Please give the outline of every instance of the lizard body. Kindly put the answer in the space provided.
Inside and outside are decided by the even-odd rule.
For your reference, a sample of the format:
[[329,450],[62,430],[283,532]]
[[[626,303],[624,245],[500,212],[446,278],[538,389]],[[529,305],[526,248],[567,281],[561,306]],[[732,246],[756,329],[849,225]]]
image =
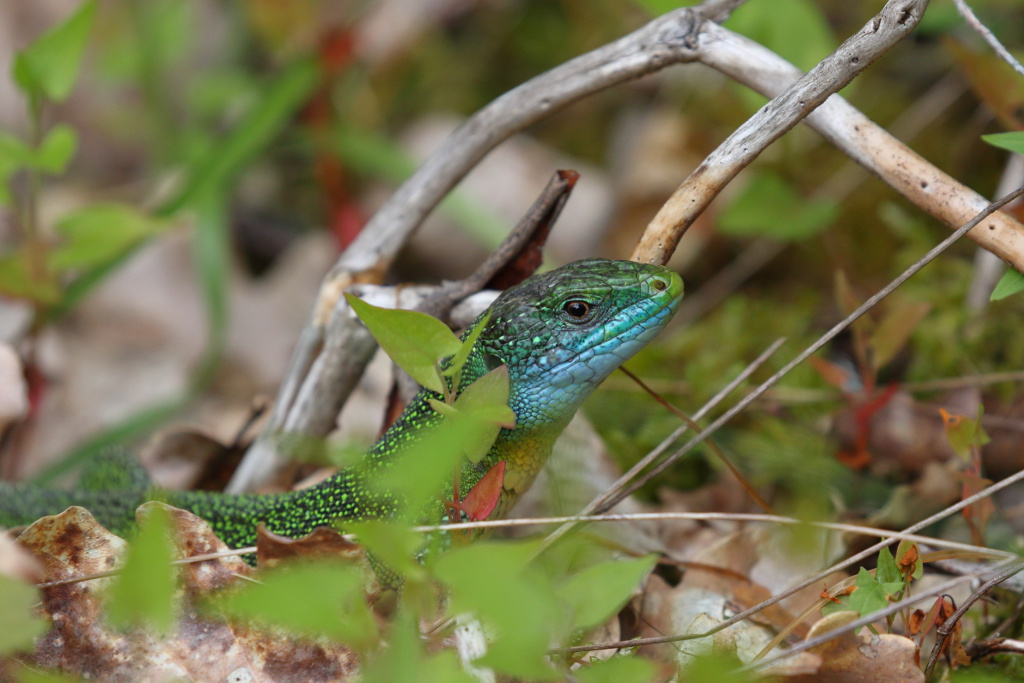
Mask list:
[[[549,455],[555,441],[585,398],[615,369],[659,333],[678,308],[684,286],[678,275],[665,267],[591,258],[533,277],[503,292],[490,307],[490,315],[463,369],[459,391],[490,370],[504,363],[509,372],[509,405],[517,416],[514,429],[502,429],[481,463],[464,462],[460,473],[461,491],[465,494],[495,463],[506,461],[502,492],[491,518],[502,517],[529,486]],[[392,517],[400,510],[400,501],[367,485],[367,481],[389,465],[405,446],[419,439],[440,418],[427,401],[439,395],[423,388],[358,465],[340,471],[314,487],[285,493],[233,495],[199,491],[176,492],[152,488],[139,465],[131,466],[105,489],[96,481],[71,492],[0,482],[0,526],[22,525],[77,504],[90,510],[100,523],[119,535],[130,531],[136,507],[147,500],[158,499],[207,519],[217,535],[231,547],[253,546],[258,522],[279,534],[298,537],[340,521]],[[428,521],[434,523],[444,516],[440,500]]]

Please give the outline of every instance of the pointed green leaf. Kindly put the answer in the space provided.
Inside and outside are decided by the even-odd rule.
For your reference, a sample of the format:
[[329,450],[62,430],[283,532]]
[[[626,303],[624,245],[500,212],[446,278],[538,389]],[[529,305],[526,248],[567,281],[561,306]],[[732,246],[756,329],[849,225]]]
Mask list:
[[562,583],[558,590],[558,595],[573,607],[572,629],[588,629],[601,624],[619,611],[656,563],[657,557],[652,554],[644,557],[628,560],[604,562],[586,569],[572,576]]
[[486,655],[477,662],[482,666],[488,666],[508,675],[537,680],[559,679],[558,674],[547,665],[546,656],[555,625],[559,622],[560,607],[555,593],[547,577],[530,563],[538,547],[538,541],[476,543],[453,550],[439,557],[434,566],[435,574],[451,588],[451,613],[472,613],[482,620],[495,635]]
[[990,134],[981,136],[983,141],[991,145],[1019,154],[1024,154],[1024,131],[1009,132]]
[[292,564],[274,568],[260,575],[258,583],[247,584],[238,590],[215,598],[209,605],[231,618],[259,625],[281,628],[295,635],[314,638],[324,636],[360,648],[370,647],[378,641],[377,627],[365,601],[363,590],[365,578],[361,570],[351,565],[320,563]]
[[883,548],[879,553],[876,570],[876,578],[880,583],[897,582],[902,582],[902,573],[900,572],[892,555],[888,548]]
[[165,221],[155,219],[126,204],[107,203],[90,205],[62,217],[55,226],[63,241],[50,254],[50,265],[57,270],[84,269],[102,265],[114,260],[145,239],[170,225]]
[[459,395],[454,405],[457,414],[447,418],[452,420],[460,431],[458,443],[461,454],[475,464],[486,456],[502,428],[510,429],[514,427],[516,418],[514,411],[508,406],[509,380],[507,367],[502,365],[477,379]]
[[358,522],[346,522],[344,526],[345,531],[356,535],[362,544],[389,568],[398,573],[405,575],[415,571],[422,571],[422,567],[417,563],[415,555],[426,545],[427,537],[411,530],[405,525],[386,520],[366,520]]
[[965,460],[969,459],[973,448],[979,448],[991,441],[981,424],[982,411],[983,407],[979,407],[978,419],[974,420],[961,415],[952,414],[940,407],[939,411],[943,419],[947,440],[958,456]]
[[16,55],[13,69],[14,79],[24,92],[33,97],[43,96],[55,102],[62,102],[68,97],[74,84],[93,17],[95,6],[94,0],[90,0],[81,5],[68,19],[40,36],[28,47]]
[[491,310],[487,309],[479,318],[462,341],[458,350],[453,356],[448,368],[444,373],[448,376],[458,376],[479,336],[485,328],[491,316]]
[[887,592],[883,587],[869,571],[861,567],[856,580],[857,589],[850,596],[849,607],[863,616],[882,609],[888,605]]
[[77,147],[77,134],[71,127],[65,124],[58,124],[49,131],[39,148],[35,151],[33,162],[36,167],[50,174],[62,174],[73,157]]
[[158,503],[151,503],[144,506],[145,513],[140,532],[129,547],[123,570],[110,587],[107,614],[111,622],[120,629],[146,625],[165,635],[172,629],[175,608],[173,600],[176,583],[176,569],[171,565],[172,547],[170,542],[171,522],[166,508]]
[[1009,269],[1001,278],[991,295],[990,300],[995,301],[1001,300],[1019,292],[1024,291],[1024,275],[1013,269]]
[[369,662],[359,678],[362,683],[390,683],[402,681],[414,681],[418,683],[474,683],[478,680],[464,671],[459,664],[454,652],[446,651],[432,657],[427,657],[420,642],[419,630],[406,613],[401,613],[391,631],[391,637],[387,650],[378,652],[376,657]]
[[29,164],[32,161],[34,154],[33,150],[21,139],[7,132],[0,131],[0,169],[12,169]]
[[453,332],[441,321],[424,313],[380,308],[367,303],[346,292],[345,297],[349,304],[383,349],[394,362],[423,386],[438,393],[443,393],[443,386],[436,370],[438,364],[442,359],[458,353],[461,344]]

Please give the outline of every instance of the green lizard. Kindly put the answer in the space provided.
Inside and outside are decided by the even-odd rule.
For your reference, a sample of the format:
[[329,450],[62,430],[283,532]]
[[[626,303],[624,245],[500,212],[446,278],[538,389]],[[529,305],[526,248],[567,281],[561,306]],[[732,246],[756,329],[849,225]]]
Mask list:
[[[591,258],[534,276],[500,294],[490,308],[490,315],[462,371],[460,390],[496,366],[506,364],[509,375],[509,405],[516,414],[515,428],[502,430],[481,463],[464,462],[459,480],[464,494],[496,463],[506,461],[501,497],[490,518],[502,517],[529,486],[549,455],[554,442],[585,398],[614,370],[660,332],[677,309],[684,288],[680,276],[665,267]],[[279,534],[295,537],[347,520],[392,517],[399,511],[400,501],[367,485],[367,480],[394,460],[395,454],[440,419],[427,400],[440,396],[423,388],[358,465],[340,471],[316,486],[288,493],[232,495],[198,491],[178,492],[153,488],[139,466],[122,471],[115,482],[84,481],[77,491],[58,491],[0,481],[0,526],[18,526],[77,504],[90,510],[100,523],[121,535],[130,530],[137,505],[154,498],[204,517],[223,541],[233,548],[254,546],[258,522]],[[428,521],[435,522],[445,516],[440,500]]]

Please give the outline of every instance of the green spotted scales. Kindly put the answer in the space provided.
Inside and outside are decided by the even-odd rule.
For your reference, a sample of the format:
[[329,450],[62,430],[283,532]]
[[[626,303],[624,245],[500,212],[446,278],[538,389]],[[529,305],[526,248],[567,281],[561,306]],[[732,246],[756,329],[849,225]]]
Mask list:
[[[491,517],[502,517],[528,487],[550,454],[554,442],[582,402],[601,381],[660,332],[677,308],[684,288],[678,275],[664,267],[590,258],[530,278],[500,295],[490,307],[490,314],[462,372],[460,390],[496,366],[507,365],[509,376],[509,405],[516,414],[515,428],[501,430],[486,457],[479,463],[463,462],[460,478],[461,492],[467,492],[493,465],[505,460],[506,467],[500,499]],[[0,481],[0,526],[19,526],[74,505],[85,507],[105,526],[120,535],[130,530],[137,505],[154,498],[190,511],[208,521],[219,537],[232,547],[253,546],[258,522],[280,534],[299,538],[320,526],[337,525],[339,521],[392,517],[401,512],[401,501],[367,483],[440,419],[428,401],[440,396],[423,388],[359,464],[341,471],[313,487],[288,493],[232,495],[208,492],[177,492],[153,488],[139,465],[95,469],[117,472],[111,481],[87,474],[75,491],[56,491]],[[427,513],[432,523],[444,517],[441,501]]]

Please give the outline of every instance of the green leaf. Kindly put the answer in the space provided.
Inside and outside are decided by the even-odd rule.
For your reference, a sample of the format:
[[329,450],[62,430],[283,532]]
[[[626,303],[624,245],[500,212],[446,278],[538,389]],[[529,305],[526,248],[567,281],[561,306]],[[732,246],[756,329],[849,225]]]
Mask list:
[[869,571],[861,567],[856,580],[857,589],[850,595],[849,607],[863,616],[884,608],[888,605],[887,591],[883,587]]
[[45,305],[53,304],[59,300],[61,293],[57,283],[50,277],[41,278],[33,275],[28,260],[27,255],[24,250],[16,253],[0,256],[0,294],[16,298],[26,299]]
[[401,613],[391,631],[390,647],[377,653],[376,657],[366,667],[359,679],[363,683],[390,683],[404,681],[414,681],[418,683],[474,683],[477,679],[464,672],[453,651],[443,652],[433,657],[425,657],[420,641],[419,632],[415,624],[407,614]]
[[1005,273],[997,284],[989,299],[992,301],[997,301],[1005,298],[1024,290],[1024,275],[1013,269],[1010,269]]
[[451,613],[473,613],[495,632],[495,639],[490,643],[487,654],[476,662],[511,676],[539,680],[559,679],[559,675],[547,664],[546,654],[561,607],[547,577],[530,563],[538,547],[538,541],[476,543],[453,550],[439,557],[434,566],[435,575],[451,587]]
[[892,555],[888,548],[883,548],[879,553],[877,563],[876,572],[875,576],[878,582],[883,584],[891,582],[902,583],[902,573],[900,572]]
[[772,2],[755,2],[745,3],[731,14],[724,26],[764,45],[805,71],[809,70],[836,48],[838,44],[821,9],[809,0],[772,0]]
[[46,632],[49,624],[35,613],[35,608],[40,599],[38,590],[35,586],[18,581],[0,573],[0,605],[3,605],[3,619],[0,623],[0,656],[5,656],[18,651],[31,651],[34,639]]
[[68,97],[74,84],[92,21],[95,8],[95,0],[90,0],[81,5],[67,20],[43,34],[25,49],[16,55],[13,68],[14,81],[32,98],[43,96],[55,102],[62,102]]
[[363,545],[383,562],[387,567],[400,574],[407,575],[411,572],[421,572],[422,568],[415,556],[425,545],[427,538],[424,534],[414,532],[405,525],[386,520],[367,520],[358,522],[345,522],[344,527],[345,532],[355,534]]
[[769,172],[760,172],[744,187],[740,194],[720,215],[718,228],[724,235],[745,236],[762,235],[776,239],[796,241],[813,236],[828,226],[838,214],[838,204],[829,200],[807,200],[798,196],[789,184],[776,174]]
[[365,601],[363,590],[365,578],[361,570],[354,566],[340,564],[312,563],[284,565],[260,574],[258,583],[247,584],[240,589],[214,599],[210,605],[231,618],[264,626],[281,628],[295,635],[313,638],[325,636],[360,649],[374,646],[378,639],[377,627]]
[[449,367],[445,370],[444,374],[451,377],[459,377],[464,366],[477,340],[489,321],[491,314],[491,310],[489,309],[481,315],[479,319],[462,341],[459,350],[455,353],[450,362]]
[[20,138],[6,132],[0,131],[0,169],[11,169],[30,164],[34,158],[34,153],[27,143]]
[[157,213],[169,216],[194,201],[199,194],[226,185],[253,157],[264,149],[291,121],[296,111],[307,101],[320,79],[320,70],[313,60],[300,60],[291,65],[266,87],[240,121],[232,127],[231,132],[209,148],[208,152],[189,174],[178,194],[160,208]]
[[558,595],[573,607],[572,629],[588,629],[601,624],[618,612],[630,597],[644,577],[650,572],[657,560],[656,556],[651,555],[630,560],[604,562],[583,570],[564,581],[558,589]]
[[394,362],[423,386],[438,393],[443,393],[444,388],[437,372],[437,365],[442,359],[458,353],[461,343],[454,333],[441,321],[424,313],[380,308],[367,303],[346,292],[345,297],[349,304],[383,349]]
[[828,602],[822,606],[821,611],[822,617],[827,616],[833,613],[843,611],[853,611],[850,605],[850,595],[844,595],[837,598],[840,602],[838,603],[831,601]]
[[509,387],[509,379],[507,367],[502,365],[479,378],[471,384],[459,395],[446,419],[451,421],[454,428],[460,430],[457,443],[459,453],[474,463],[478,463],[486,456],[502,428],[512,429],[515,425],[516,415],[508,405]]
[[129,547],[124,567],[109,589],[108,617],[115,626],[124,629],[136,626],[147,625],[159,633],[165,634],[170,631],[174,620],[175,610],[173,599],[176,586],[176,568],[172,566],[171,523],[166,507],[158,503],[149,503],[142,508],[145,512],[140,532]]
[[56,229],[63,239],[62,243],[50,253],[50,265],[57,270],[82,269],[94,267],[113,261],[145,239],[167,227],[168,222],[155,219],[128,205],[111,203],[91,205],[64,216],[56,223]]
[[58,124],[51,129],[34,154],[33,162],[36,167],[50,174],[58,174],[63,173],[73,157],[77,147],[77,134],[71,127],[65,124]]
[[978,419],[973,419],[960,415],[950,413],[941,407],[939,411],[942,417],[947,440],[958,456],[966,461],[970,458],[972,449],[981,447],[990,442],[990,438],[981,424],[983,407],[979,407]]
[[[403,517],[410,523],[420,522],[425,508],[430,501],[437,501],[444,493],[446,484],[451,482],[455,466],[461,459],[461,452],[451,445],[459,441],[460,435],[449,420],[443,420],[421,427],[409,444],[404,446],[394,455],[393,461],[377,476],[370,480],[368,485],[377,492],[404,502]],[[441,521],[435,518],[427,521],[432,522]]]
[[588,666],[584,666],[574,672],[574,677],[582,683],[645,683],[656,679],[656,668],[653,662],[647,659],[635,656],[625,656],[619,655],[607,660],[595,660]]
[[0,207],[10,206],[12,202],[10,190],[7,184],[11,176],[23,167],[30,164],[34,153],[25,142],[19,138],[6,132],[0,131]]
[[982,136],[982,140],[990,145],[1019,154],[1024,154],[1024,131],[1009,132],[990,134]]

